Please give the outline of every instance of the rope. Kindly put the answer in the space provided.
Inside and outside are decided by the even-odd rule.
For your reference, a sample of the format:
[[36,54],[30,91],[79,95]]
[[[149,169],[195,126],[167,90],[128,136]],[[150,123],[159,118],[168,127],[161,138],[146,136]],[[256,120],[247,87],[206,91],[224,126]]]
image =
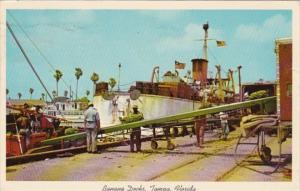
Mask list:
[[[218,60],[209,47],[208,48],[208,49],[214,59],[215,59],[216,63],[220,63]],[[221,67],[221,71],[227,75],[227,72],[222,68],[224,67]]]
[[120,86],[123,86],[132,85],[130,84],[134,85],[135,81],[130,82],[125,84],[120,84]]
[[[47,58],[44,54],[38,47],[36,43],[32,40],[23,28],[14,16],[8,11],[7,11],[9,16],[13,19],[17,26],[18,26],[28,39],[33,45],[42,57],[50,67],[51,68],[54,73],[56,69],[54,67]],[[66,87],[69,88],[68,84],[66,82],[63,78],[61,78],[63,81]]]

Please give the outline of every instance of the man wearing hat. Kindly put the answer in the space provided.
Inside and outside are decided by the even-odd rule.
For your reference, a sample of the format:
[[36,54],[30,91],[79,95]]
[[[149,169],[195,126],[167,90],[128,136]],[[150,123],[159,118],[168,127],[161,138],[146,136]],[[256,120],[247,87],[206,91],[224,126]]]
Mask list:
[[92,103],[89,103],[88,108],[84,113],[84,126],[86,131],[87,141],[87,151],[90,153],[97,153],[97,144],[96,140],[97,136],[97,133],[100,128],[100,119],[98,111],[96,109]]
[[219,115],[220,115],[220,119],[221,123],[222,133],[221,138],[223,135],[223,140],[227,140],[227,137],[229,133],[228,120],[228,114],[224,113],[225,112],[220,112]]
[[[133,128],[131,133],[130,136],[130,151],[133,152],[134,152],[134,143],[136,146],[136,151],[139,152],[141,151],[141,128],[139,127],[135,128]],[[138,111],[138,107],[139,106],[135,105],[132,107],[133,111],[133,115],[136,115],[141,113]]]

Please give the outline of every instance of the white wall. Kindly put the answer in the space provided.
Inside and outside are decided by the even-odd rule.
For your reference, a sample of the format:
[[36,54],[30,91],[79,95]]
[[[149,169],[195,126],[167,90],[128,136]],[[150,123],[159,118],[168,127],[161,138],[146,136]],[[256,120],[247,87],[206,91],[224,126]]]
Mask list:
[[[164,116],[172,115],[185,112],[192,111],[193,109],[193,101],[175,98],[171,98],[162,96],[148,95],[141,95],[139,99],[135,101],[131,100],[131,106],[135,104],[138,105],[139,109],[144,115],[144,119],[151,119]],[[95,106],[98,110],[100,115],[101,121],[101,126],[103,127],[111,125],[120,123],[118,119],[115,123],[112,123],[112,113],[113,107],[111,101],[105,100],[100,96],[95,96],[93,102]],[[126,106],[126,101],[129,97],[129,94],[123,94],[119,96],[118,103],[118,110],[125,110]],[[200,102],[194,102],[194,108],[196,109],[200,106]]]

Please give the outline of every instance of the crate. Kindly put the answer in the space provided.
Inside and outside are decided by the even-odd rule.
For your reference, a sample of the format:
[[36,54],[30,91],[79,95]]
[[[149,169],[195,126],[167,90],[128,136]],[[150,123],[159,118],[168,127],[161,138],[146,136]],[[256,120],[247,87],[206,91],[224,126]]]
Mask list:
[[40,142],[46,139],[47,139],[47,134],[45,132],[42,132],[38,133],[33,133],[30,137],[30,143],[28,147],[28,149],[35,148],[33,147],[39,146]]
[[[19,143],[17,135],[12,135],[6,135],[6,156],[18,156],[22,154],[21,149],[22,148],[23,153],[24,153],[28,150],[26,150],[25,137],[21,135],[20,136],[20,143]],[[20,144],[21,144],[21,148],[20,148]]]

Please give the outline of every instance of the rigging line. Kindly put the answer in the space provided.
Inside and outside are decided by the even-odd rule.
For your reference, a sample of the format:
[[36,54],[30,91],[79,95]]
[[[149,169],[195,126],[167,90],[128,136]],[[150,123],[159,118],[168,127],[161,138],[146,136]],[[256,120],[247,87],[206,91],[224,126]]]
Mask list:
[[[16,24],[21,30],[33,45],[37,50],[43,58],[53,71],[54,73],[56,69],[54,67],[43,53],[38,47],[36,43],[32,40],[23,28],[14,16],[8,11],[7,11],[9,16],[14,20]],[[68,84],[66,82],[63,78],[61,78],[63,81],[66,87],[69,88]]]
[[125,84],[120,84],[120,86],[124,86],[134,84],[135,81],[130,82]]
[[13,38],[17,44],[25,58],[28,63],[36,76],[41,84],[48,95],[50,98],[52,102],[53,100],[49,92],[44,84],[36,71],[31,62],[27,56],[23,48],[14,34],[8,22],[6,22],[6,25]]
[[207,48],[217,63],[219,63],[218,59],[217,59],[209,47],[207,47]]
[[[220,63],[213,53],[209,47],[208,48],[208,49],[211,54],[217,63]],[[226,74],[227,74],[227,71],[224,70],[222,66],[221,69],[221,71]]]

